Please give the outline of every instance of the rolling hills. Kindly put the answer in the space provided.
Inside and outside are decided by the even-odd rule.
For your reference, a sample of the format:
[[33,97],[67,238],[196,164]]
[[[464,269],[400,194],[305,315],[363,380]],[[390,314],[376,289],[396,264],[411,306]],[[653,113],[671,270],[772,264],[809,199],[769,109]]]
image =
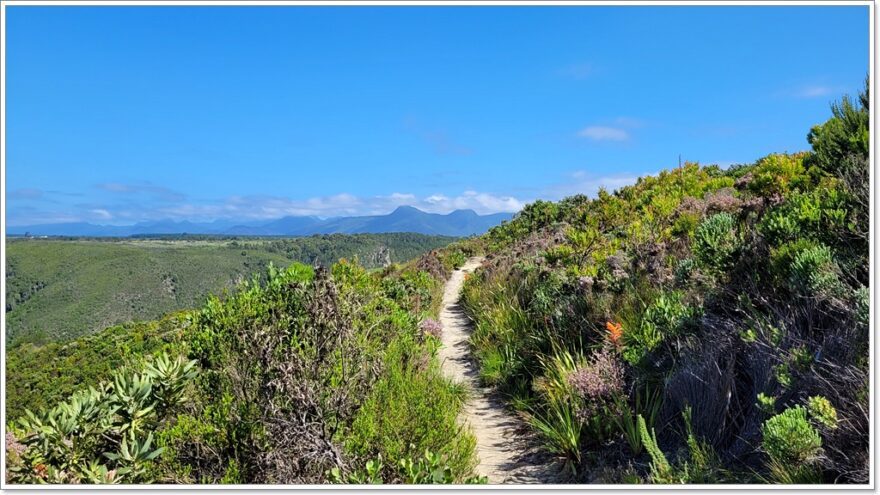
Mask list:
[[218,293],[255,274],[264,272],[269,263],[284,267],[294,261],[329,265],[341,258],[358,258],[365,266],[373,268],[414,258],[424,252],[447,244],[454,239],[449,237],[399,233],[387,234],[329,235],[287,239],[187,240],[80,240],[8,239],[7,244],[7,296],[6,300],[7,342],[44,342],[69,339],[127,321],[157,318],[169,311],[199,306],[209,293]]

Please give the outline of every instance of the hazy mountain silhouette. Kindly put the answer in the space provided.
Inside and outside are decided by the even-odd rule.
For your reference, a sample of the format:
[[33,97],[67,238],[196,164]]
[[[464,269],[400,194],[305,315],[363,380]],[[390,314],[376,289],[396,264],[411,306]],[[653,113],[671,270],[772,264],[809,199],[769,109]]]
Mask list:
[[409,232],[436,235],[465,236],[482,234],[492,227],[512,218],[510,213],[479,215],[473,210],[457,210],[445,215],[425,212],[410,206],[402,206],[387,215],[344,217],[322,219],[312,216],[290,216],[264,222],[241,222],[222,220],[206,223],[167,220],[141,223],[129,226],[99,225],[81,222],[7,227],[7,235],[62,236],[124,237],[135,235],[160,234],[202,234],[256,236],[302,236],[320,234],[343,233],[347,234],[364,233]]

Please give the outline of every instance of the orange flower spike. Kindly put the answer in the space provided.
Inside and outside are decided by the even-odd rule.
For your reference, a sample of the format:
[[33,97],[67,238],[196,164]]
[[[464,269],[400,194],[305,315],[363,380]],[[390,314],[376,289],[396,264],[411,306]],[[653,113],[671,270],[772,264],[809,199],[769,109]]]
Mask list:
[[606,323],[606,328],[608,331],[608,339],[615,345],[620,345],[621,338],[623,333],[622,324],[608,321]]

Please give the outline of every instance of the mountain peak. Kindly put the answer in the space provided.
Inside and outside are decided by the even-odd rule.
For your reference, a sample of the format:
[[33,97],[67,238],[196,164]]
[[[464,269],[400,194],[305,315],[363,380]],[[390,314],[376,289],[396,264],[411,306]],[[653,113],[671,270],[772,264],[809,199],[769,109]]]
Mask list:
[[449,216],[464,217],[462,216],[474,217],[479,216],[475,210],[471,209],[459,209],[453,211],[448,214]]
[[392,215],[398,214],[402,214],[425,213],[417,208],[407,205],[403,205],[396,208],[391,214]]
[[148,222],[129,226],[103,226],[86,223],[24,226],[7,228],[7,233],[12,235],[28,233],[35,235],[55,235],[124,237],[133,235],[182,233],[216,235],[243,235],[297,236],[338,233],[352,234],[357,233],[409,232],[433,235],[467,236],[480,234],[513,215],[503,213],[481,216],[471,209],[459,209],[446,214],[431,214],[409,205],[398,206],[391,214],[323,219],[312,216],[289,216],[269,221],[237,223],[231,220],[216,221],[209,223],[195,223],[188,220],[180,221],[168,220]]

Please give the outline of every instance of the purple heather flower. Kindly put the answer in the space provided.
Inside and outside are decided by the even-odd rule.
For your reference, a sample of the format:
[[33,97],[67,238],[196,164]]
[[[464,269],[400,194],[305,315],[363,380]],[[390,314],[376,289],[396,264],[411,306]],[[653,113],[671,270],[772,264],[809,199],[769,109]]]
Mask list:
[[429,318],[424,320],[420,323],[420,328],[424,334],[430,335],[438,339],[440,339],[442,335],[442,324],[434,319]]
[[620,363],[608,348],[604,348],[595,354],[587,366],[577,369],[568,376],[569,383],[577,394],[584,399],[593,400],[600,400],[610,398],[614,394],[621,392],[624,386],[624,372]]
[[5,444],[7,452],[14,453],[19,456],[20,456],[25,452],[26,448],[23,444],[19,443],[15,436],[11,432],[7,432],[5,436]]

